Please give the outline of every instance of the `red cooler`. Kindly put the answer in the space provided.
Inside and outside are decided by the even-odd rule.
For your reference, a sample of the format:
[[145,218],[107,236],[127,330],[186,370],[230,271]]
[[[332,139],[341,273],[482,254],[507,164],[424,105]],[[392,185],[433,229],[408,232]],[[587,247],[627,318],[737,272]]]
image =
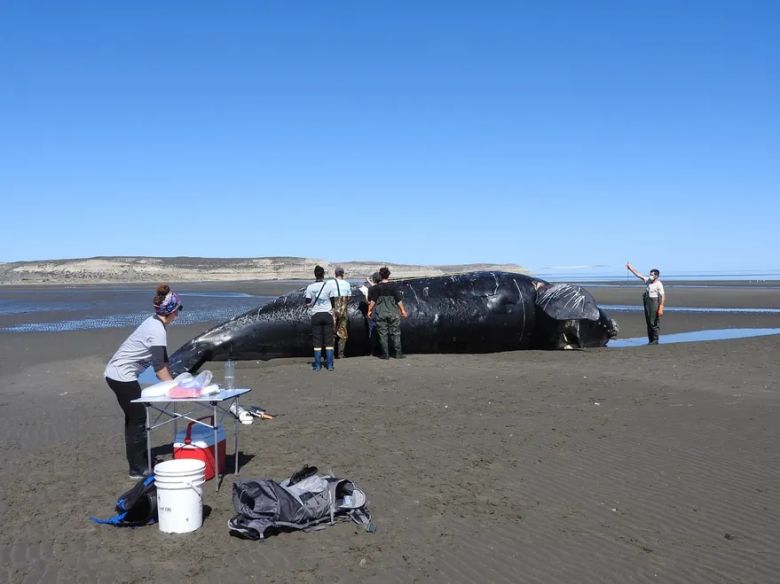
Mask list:
[[[173,445],[173,459],[195,459],[202,460],[205,464],[205,480],[209,480],[215,477],[214,450],[214,430],[191,421],[184,430],[177,433]],[[220,425],[217,430],[218,473],[222,473],[225,467],[226,444],[224,427]],[[212,417],[202,419],[212,422]]]

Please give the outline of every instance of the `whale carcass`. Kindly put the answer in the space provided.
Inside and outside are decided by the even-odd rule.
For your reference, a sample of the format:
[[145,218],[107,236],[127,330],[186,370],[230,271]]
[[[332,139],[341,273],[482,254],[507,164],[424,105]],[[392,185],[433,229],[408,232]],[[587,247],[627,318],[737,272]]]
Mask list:
[[[552,284],[523,274],[493,271],[481,271],[455,275],[396,280],[410,318],[401,321],[403,353],[479,353],[531,349],[555,349],[601,347],[617,334],[617,324],[600,308],[587,290],[571,284]],[[177,350],[169,359],[173,373],[197,370],[204,362],[231,359],[244,360],[267,360],[275,358],[309,356],[312,352],[310,319],[302,289],[280,297],[270,303],[231,319],[192,339]],[[368,355],[371,349],[366,316],[367,300],[359,287],[353,284],[348,310],[349,336],[345,356]]]

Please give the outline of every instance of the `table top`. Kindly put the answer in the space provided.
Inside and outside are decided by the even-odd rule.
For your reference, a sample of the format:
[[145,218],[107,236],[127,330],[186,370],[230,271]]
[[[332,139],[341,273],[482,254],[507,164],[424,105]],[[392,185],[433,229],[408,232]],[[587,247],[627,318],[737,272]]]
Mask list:
[[238,388],[236,389],[224,389],[217,393],[205,396],[198,397],[172,398],[167,396],[147,397],[141,397],[130,402],[133,403],[163,403],[186,402],[218,402],[233,398],[251,392],[252,388]]

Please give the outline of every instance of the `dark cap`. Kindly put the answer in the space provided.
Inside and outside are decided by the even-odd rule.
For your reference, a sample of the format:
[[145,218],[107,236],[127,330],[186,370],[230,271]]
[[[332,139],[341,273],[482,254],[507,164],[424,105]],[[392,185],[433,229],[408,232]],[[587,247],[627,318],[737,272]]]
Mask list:
[[338,277],[343,277],[345,273],[344,268],[340,266],[339,266],[335,268],[335,275]]

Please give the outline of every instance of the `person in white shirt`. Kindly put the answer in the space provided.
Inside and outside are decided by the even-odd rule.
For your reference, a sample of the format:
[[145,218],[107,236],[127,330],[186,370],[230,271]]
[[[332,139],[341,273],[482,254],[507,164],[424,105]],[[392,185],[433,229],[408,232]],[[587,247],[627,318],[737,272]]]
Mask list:
[[663,284],[660,280],[660,271],[656,268],[650,269],[650,275],[647,277],[638,272],[628,261],[625,267],[646,284],[646,289],[643,295],[643,300],[647,331],[649,344],[658,344],[659,340],[660,323],[660,319],[663,315],[666,297]]
[[125,415],[125,432],[126,454],[129,466],[129,478],[136,480],[146,476],[148,469],[146,442],[146,412],[144,406],[139,403],[130,403],[141,396],[141,388],[137,377],[151,364],[161,382],[173,379],[168,367],[167,342],[167,327],[172,324],[183,307],[177,294],[171,291],[166,283],[157,287],[153,302],[155,314],[145,319],[122,344],[107,364],[104,373],[107,383],[116,396],[117,400]]
[[334,356],[334,314],[331,299],[338,295],[334,280],[324,281],[324,268],[318,265],[313,269],[316,281],[307,287],[305,293],[305,301],[309,309],[311,316],[312,333],[314,352],[314,360],[312,367],[314,371],[320,371],[322,364],[322,351],[324,346],[326,354],[326,368],[330,371],[334,370],[333,360]]

